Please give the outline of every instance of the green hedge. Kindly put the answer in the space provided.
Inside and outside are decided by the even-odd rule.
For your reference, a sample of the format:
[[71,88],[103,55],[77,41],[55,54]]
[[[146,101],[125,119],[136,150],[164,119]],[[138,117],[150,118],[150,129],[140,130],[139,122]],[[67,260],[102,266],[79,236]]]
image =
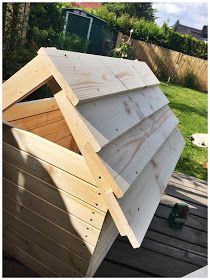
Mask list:
[[196,39],[190,35],[186,35],[175,32],[174,30],[165,23],[161,27],[156,24],[152,22],[146,21],[143,19],[139,19],[125,15],[118,17],[113,12],[109,12],[106,8],[106,6],[102,6],[101,8],[97,9],[85,9],[91,13],[106,21],[110,27],[116,30],[121,32],[126,35],[129,35],[131,29],[134,29],[134,32],[132,36],[135,39],[140,40],[158,45],[162,47],[174,50],[186,54],[200,58],[207,59],[207,52],[208,46],[205,42]]

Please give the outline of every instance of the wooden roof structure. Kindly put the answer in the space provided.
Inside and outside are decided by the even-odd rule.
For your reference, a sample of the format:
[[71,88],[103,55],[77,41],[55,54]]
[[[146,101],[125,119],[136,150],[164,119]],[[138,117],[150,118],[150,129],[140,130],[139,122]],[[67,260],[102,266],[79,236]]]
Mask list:
[[146,63],[133,60],[127,60],[72,52],[50,48],[41,48],[35,58],[3,84],[3,104],[4,116],[11,110],[13,105],[35,91],[44,84],[48,84],[69,128],[90,171],[91,177],[87,174],[81,174],[81,177],[89,176],[89,181],[94,179],[93,184],[98,186],[107,207],[121,235],[127,236],[134,248],[140,247],[142,241],[160,200],[161,195],[166,187],[184,146],[184,140],[177,127],[179,121],[168,106],[169,101],[159,88],[159,82]]

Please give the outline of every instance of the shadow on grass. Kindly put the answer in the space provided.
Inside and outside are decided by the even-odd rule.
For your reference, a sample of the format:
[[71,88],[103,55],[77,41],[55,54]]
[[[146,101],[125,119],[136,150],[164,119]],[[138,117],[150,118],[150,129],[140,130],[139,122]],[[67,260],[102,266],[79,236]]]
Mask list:
[[176,167],[176,171],[184,173],[194,177],[202,179],[207,180],[207,170],[203,168],[202,164],[200,164],[194,160],[188,157],[181,157]]
[[203,117],[207,117],[207,111],[191,106],[190,106],[185,103],[178,103],[170,102],[170,106],[172,109],[176,109],[182,112],[187,113],[195,113]]

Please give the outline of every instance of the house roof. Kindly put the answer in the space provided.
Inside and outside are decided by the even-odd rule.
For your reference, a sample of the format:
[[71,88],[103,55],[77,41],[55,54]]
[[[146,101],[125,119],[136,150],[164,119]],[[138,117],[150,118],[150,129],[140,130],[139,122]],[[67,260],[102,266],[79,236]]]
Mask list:
[[145,62],[71,52],[52,48],[41,48],[38,52],[38,56],[3,84],[3,109],[5,110],[43,84],[48,83],[54,95],[56,101],[93,176],[100,193],[103,197],[121,235],[127,235],[133,247],[139,247],[145,234],[160,200],[162,194],[169,180],[184,146],[184,141],[177,127],[178,120],[168,106],[169,101],[159,88],[159,82]]

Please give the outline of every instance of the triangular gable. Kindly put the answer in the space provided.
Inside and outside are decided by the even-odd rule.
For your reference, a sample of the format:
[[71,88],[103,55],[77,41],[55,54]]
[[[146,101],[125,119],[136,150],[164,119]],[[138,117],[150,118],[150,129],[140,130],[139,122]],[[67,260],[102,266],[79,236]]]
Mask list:
[[178,121],[168,106],[168,101],[159,88],[157,79],[145,62],[133,61],[57,50],[53,48],[41,48],[37,54],[39,55],[3,84],[3,106],[5,110],[32,92],[47,81],[53,93],[56,101],[99,188],[121,235],[127,235],[133,247],[139,247],[141,243],[164,190],[173,171],[184,146],[184,141],[180,133],[176,128]]

